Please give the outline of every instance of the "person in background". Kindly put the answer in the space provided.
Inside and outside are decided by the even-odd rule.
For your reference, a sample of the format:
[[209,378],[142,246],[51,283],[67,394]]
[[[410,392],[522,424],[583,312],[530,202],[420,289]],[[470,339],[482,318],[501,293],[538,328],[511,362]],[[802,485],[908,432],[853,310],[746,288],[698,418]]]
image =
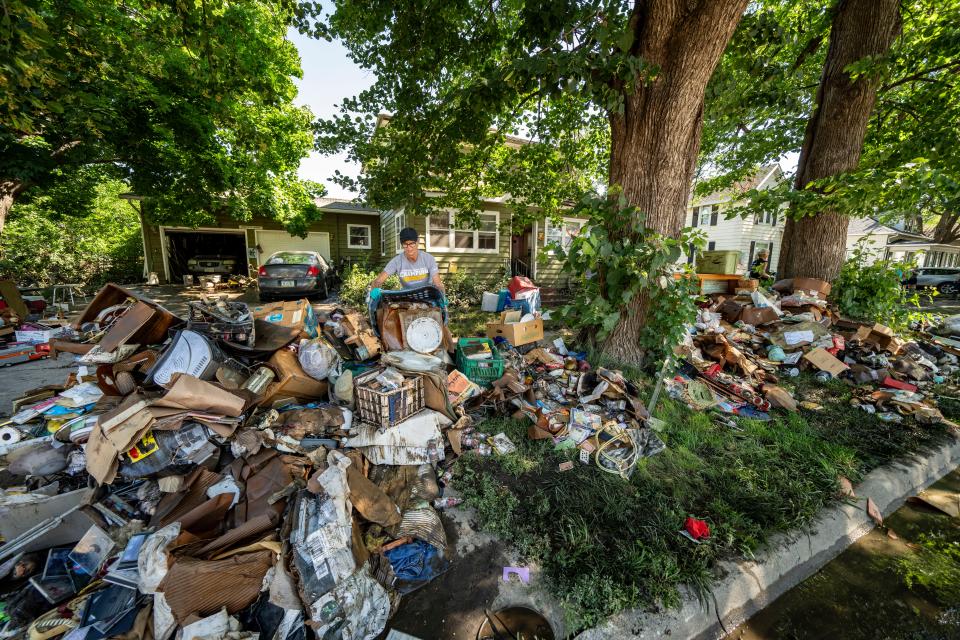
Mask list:
[[403,228],[399,235],[402,252],[390,260],[381,272],[368,286],[368,290],[379,290],[388,277],[394,274],[398,275],[403,289],[411,289],[432,284],[445,294],[444,286],[440,278],[436,261],[432,255],[418,248],[418,232],[411,228]]
[[756,258],[751,265],[749,273],[750,278],[754,279],[765,280],[773,279],[774,276],[768,272],[769,251],[766,249],[761,249],[758,253]]

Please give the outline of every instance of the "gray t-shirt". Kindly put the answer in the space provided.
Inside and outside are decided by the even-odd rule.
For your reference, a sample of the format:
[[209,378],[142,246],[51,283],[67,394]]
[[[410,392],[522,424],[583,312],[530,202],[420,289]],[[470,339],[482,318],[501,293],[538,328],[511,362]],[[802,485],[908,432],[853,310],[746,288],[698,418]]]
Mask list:
[[430,284],[438,271],[437,263],[433,256],[421,249],[418,253],[417,259],[412,262],[402,253],[398,254],[387,263],[383,270],[389,275],[398,274],[403,288],[408,289],[416,288]]

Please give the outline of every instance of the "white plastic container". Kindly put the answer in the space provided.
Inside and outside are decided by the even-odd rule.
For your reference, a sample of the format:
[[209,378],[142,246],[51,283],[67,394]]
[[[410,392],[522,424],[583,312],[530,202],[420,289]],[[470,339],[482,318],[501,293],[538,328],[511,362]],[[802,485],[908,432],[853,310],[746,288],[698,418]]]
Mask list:
[[496,312],[498,304],[499,296],[497,293],[484,292],[482,295],[481,306],[481,311],[488,312]]

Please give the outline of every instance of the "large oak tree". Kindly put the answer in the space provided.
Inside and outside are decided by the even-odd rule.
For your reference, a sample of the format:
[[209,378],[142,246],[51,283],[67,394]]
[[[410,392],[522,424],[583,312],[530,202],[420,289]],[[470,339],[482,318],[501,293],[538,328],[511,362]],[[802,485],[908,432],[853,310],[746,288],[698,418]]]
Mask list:
[[[875,73],[856,73],[856,64],[886,56],[900,28],[900,0],[840,0],[835,10],[824,67],[817,91],[814,109],[807,126],[794,183],[795,190],[803,190],[817,181],[855,170],[859,167],[868,122],[873,112],[881,76]],[[838,275],[845,254],[848,217],[844,211],[826,207],[812,215],[787,218],[777,274],[781,279],[802,276],[831,280]]]
[[[341,116],[318,124],[320,150],[328,152],[346,151],[365,166],[360,179],[340,178],[379,207],[405,207],[409,213],[425,214],[443,207],[455,207],[465,219],[478,210],[483,197],[510,195],[515,218],[556,214],[567,200],[576,200],[599,182],[622,195],[636,221],[630,236],[642,243],[650,233],[676,238],[681,231],[700,142],[705,87],[745,8],[748,0],[638,0],[630,3],[599,0],[530,0],[437,2],[343,0],[325,25],[325,34],[342,39],[354,60],[377,76],[372,88],[344,103]],[[624,297],[621,289],[609,287],[602,293],[618,315],[603,349],[621,361],[641,362],[640,333],[647,319],[650,291]],[[521,133],[542,144],[505,146],[509,133]],[[393,114],[389,125],[374,134],[374,116],[383,110]]]
[[[735,213],[752,214],[786,206],[792,222],[784,250],[790,252],[781,266],[785,273],[803,272],[828,279],[837,272],[844,257],[846,218],[821,213],[876,217],[885,222],[904,222],[910,231],[926,231],[945,241],[953,237],[960,201],[960,84],[955,81],[960,65],[960,2],[956,0],[903,0],[899,3],[803,2],[787,3],[764,1],[742,21],[708,89],[706,119],[698,192],[706,193],[729,186],[757,167],[803,150],[799,175],[773,189],[748,194],[748,205]],[[883,42],[896,33],[886,50]]]

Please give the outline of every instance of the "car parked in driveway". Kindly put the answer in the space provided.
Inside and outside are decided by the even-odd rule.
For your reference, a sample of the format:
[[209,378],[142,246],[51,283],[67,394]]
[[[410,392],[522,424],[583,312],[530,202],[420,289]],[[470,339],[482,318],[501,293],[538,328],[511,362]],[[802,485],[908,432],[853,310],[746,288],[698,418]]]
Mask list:
[[333,283],[334,271],[320,253],[308,251],[281,251],[270,255],[259,269],[258,276],[259,295],[262,302],[270,299],[318,296],[327,296]]
[[187,260],[187,268],[190,273],[195,274],[222,274],[226,275],[234,273],[237,262],[236,257],[231,255],[197,255]]
[[934,288],[944,295],[955,295],[960,293],[960,268],[929,268],[917,268],[903,284],[913,285],[920,289]]

